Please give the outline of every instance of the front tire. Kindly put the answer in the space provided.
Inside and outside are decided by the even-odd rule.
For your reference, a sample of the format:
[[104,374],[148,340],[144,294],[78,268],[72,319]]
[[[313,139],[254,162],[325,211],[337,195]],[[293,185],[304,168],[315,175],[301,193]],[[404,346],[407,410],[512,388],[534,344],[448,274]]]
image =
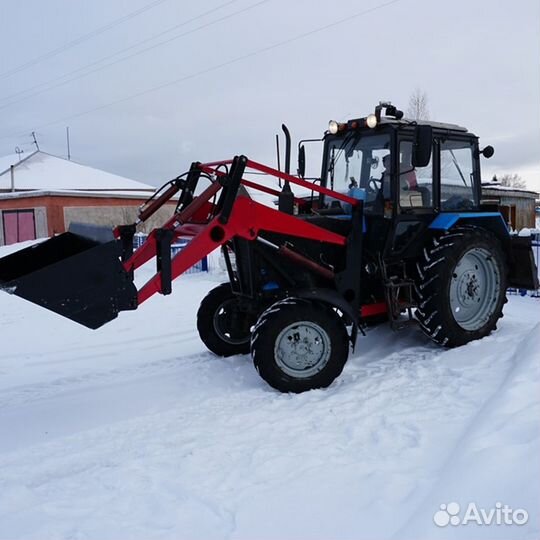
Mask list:
[[270,306],[260,317],[253,330],[251,341],[251,352],[255,367],[263,379],[272,387],[282,392],[298,393],[313,389],[327,387],[340,375],[347,360],[349,347],[348,335],[343,321],[330,306],[296,298],[287,298]]
[[223,283],[209,292],[200,305],[197,315],[197,328],[201,339],[208,349],[219,356],[226,357],[239,354],[248,354],[250,349],[250,329],[256,320],[256,315],[242,308],[239,298],[232,292],[230,283]]
[[417,264],[419,305],[416,315],[424,332],[437,343],[447,347],[456,347],[489,335],[496,327],[497,321],[503,316],[502,309],[506,302],[507,274],[506,261],[499,242],[489,231],[475,227],[460,227],[452,230],[434,239],[431,247],[424,249],[423,261]]

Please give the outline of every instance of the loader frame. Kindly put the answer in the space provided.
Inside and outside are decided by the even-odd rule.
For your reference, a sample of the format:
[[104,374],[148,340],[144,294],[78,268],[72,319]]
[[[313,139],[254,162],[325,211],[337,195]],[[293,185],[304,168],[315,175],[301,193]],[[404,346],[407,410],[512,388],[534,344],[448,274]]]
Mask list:
[[[363,205],[362,201],[251,160],[244,156],[237,156],[232,159],[207,163],[194,162],[185,180],[174,182],[148,201],[140,210],[138,222],[134,225],[117,227],[113,233],[125,248],[122,257],[125,270],[131,274],[156,255],[156,273],[138,292],[138,306],[157,293],[170,294],[174,280],[208,254],[232,241],[256,242],[261,231],[340,246],[346,250],[346,268],[336,276],[330,269],[284,246],[280,246],[280,253],[312,272],[334,280],[335,287],[316,291],[319,299],[335,306],[348,315],[349,320],[357,322],[359,317],[387,312],[385,302],[359,306],[360,269],[362,261],[362,237]],[[351,229],[348,235],[342,235],[257,202],[244,194],[241,187],[246,187],[279,197],[280,192],[244,177],[245,172],[258,172],[336,199],[351,206]],[[181,193],[175,214],[161,227],[152,231],[145,242],[135,252],[131,252],[132,239],[136,225],[146,220],[180,191]],[[180,237],[191,237],[191,242],[171,259],[170,244]],[[212,183],[197,197],[192,196],[202,176]],[[231,282],[235,286],[235,275],[225,249],[224,253]],[[315,292],[308,288],[295,293],[300,296],[313,297]],[[253,286],[249,286],[250,291],[238,290],[239,294],[250,296],[254,294]],[[296,205],[304,204],[305,200],[294,197]]]

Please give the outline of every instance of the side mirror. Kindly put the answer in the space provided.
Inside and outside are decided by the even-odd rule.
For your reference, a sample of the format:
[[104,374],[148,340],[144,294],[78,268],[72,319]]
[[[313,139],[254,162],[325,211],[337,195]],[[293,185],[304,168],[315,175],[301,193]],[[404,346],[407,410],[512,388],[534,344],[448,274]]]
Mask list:
[[433,138],[432,127],[425,125],[419,125],[415,127],[413,149],[411,163],[413,167],[424,167],[428,165],[431,159],[432,146]]
[[490,145],[489,145],[479,152],[487,159],[491,158],[494,154],[494,148]]
[[305,170],[306,162],[305,153],[305,149],[304,145],[301,145],[298,152],[298,167],[297,171],[300,178],[304,178],[305,176]]

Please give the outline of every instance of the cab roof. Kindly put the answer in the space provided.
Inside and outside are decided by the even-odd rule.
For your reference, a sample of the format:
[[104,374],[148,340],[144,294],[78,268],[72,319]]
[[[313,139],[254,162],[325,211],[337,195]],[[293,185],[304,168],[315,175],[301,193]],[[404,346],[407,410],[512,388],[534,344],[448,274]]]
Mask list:
[[467,128],[454,124],[437,122],[426,120],[416,120],[404,118],[398,120],[394,118],[385,116],[380,119],[379,125],[389,124],[403,126],[426,125],[430,126],[435,129],[448,130],[461,132],[466,133],[468,132]]

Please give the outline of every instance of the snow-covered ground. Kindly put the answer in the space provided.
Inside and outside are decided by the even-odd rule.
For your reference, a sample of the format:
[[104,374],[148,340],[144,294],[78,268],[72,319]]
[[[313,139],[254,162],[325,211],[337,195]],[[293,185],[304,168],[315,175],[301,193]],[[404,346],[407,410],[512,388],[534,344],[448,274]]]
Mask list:
[[[172,297],[154,297],[135,312],[126,312],[102,329],[93,332],[9,294],[0,294],[0,539],[297,539],[436,539],[441,538],[538,539],[540,531],[540,299],[511,297],[498,330],[490,337],[455,350],[440,350],[414,328],[394,334],[385,325],[373,329],[359,342],[342,375],[330,388],[298,395],[279,395],[259,378],[246,355],[221,360],[205,350],[197,335],[194,320],[198,304],[207,291],[223,279],[221,275],[192,275],[176,280]],[[527,525],[462,525],[437,527],[433,514],[450,501],[460,503],[462,512],[469,502],[489,511],[498,503],[529,512]],[[11,248],[0,248],[1,257]]]

